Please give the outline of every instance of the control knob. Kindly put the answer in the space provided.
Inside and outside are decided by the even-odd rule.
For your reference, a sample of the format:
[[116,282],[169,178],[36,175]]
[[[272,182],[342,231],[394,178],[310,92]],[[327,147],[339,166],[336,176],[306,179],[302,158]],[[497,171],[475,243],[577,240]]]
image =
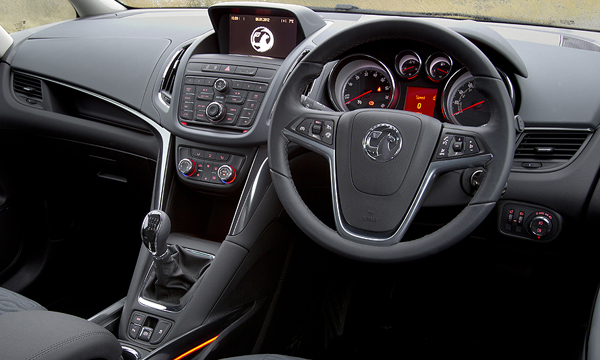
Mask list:
[[549,234],[552,229],[552,222],[547,216],[543,215],[536,215],[530,222],[529,226],[530,230],[534,236],[541,238]]
[[228,81],[222,78],[220,78],[216,80],[214,84],[214,89],[219,92],[224,93],[229,89],[229,85]]
[[217,102],[213,102],[206,106],[206,114],[209,120],[210,120],[214,122],[218,122],[220,121],[224,118],[225,114],[225,108],[222,103]]
[[217,171],[217,175],[222,182],[228,184],[232,183],[235,180],[236,176],[236,172],[234,168],[232,166],[228,165],[221,165]]
[[183,158],[178,164],[178,170],[185,176],[190,176],[194,174],[196,170],[196,165],[194,161],[190,159],[186,158]]

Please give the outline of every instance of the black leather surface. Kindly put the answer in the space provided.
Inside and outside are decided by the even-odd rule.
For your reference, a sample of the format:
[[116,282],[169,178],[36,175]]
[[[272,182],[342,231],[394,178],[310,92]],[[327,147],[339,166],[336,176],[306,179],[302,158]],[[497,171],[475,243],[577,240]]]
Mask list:
[[4,360],[21,360],[25,359],[38,360],[63,360],[68,359],[89,360],[93,359],[116,360],[120,358],[122,350],[119,342],[110,332],[96,324],[67,314],[45,311],[20,311],[0,314],[0,357]]
[[4,313],[12,312],[16,312],[26,310],[46,310],[45,308],[36,302],[28,298],[9,290],[4,288],[0,288],[0,315]]

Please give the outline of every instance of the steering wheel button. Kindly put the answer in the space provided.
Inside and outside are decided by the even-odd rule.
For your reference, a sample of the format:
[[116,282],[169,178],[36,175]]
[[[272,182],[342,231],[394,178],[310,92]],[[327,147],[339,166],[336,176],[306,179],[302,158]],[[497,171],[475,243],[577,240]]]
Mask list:
[[311,130],[312,133],[315,134],[320,134],[322,130],[322,125],[315,122],[312,127]]
[[466,137],[465,142],[465,152],[471,154],[477,153],[480,151],[476,141],[475,140],[475,139],[468,137]]
[[301,133],[303,134],[308,135],[309,132],[308,127],[305,123],[302,123],[296,127],[296,130]]
[[452,146],[453,150],[456,152],[462,152],[463,148],[463,142],[457,142],[455,141]]

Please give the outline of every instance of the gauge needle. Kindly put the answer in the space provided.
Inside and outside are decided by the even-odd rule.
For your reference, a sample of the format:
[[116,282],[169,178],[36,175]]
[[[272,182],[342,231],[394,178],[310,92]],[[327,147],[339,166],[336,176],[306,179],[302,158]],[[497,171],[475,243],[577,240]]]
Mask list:
[[461,113],[471,108],[475,107],[484,103],[485,101],[483,100],[477,103],[467,107],[453,114],[454,115],[460,114]]
[[448,73],[448,72],[440,68],[437,68],[437,70],[442,72],[446,74]]
[[370,90],[366,92],[346,102],[346,104],[347,104],[355,100],[372,92],[374,90]]

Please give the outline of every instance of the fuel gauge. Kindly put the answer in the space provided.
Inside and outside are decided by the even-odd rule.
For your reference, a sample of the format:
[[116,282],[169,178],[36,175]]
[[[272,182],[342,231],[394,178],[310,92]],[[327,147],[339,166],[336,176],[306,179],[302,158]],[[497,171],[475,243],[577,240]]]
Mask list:
[[404,50],[397,55],[395,59],[395,66],[398,73],[403,79],[410,80],[415,79],[418,75],[420,71],[422,63],[420,58],[418,54],[411,50]]
[[451,58],[447,55],[440,52],[432,54],[427,60],[426,65],[426,71],[429,78],[433,81],[438,82],[447,78],[450,74],[452,67],[452,62]]

